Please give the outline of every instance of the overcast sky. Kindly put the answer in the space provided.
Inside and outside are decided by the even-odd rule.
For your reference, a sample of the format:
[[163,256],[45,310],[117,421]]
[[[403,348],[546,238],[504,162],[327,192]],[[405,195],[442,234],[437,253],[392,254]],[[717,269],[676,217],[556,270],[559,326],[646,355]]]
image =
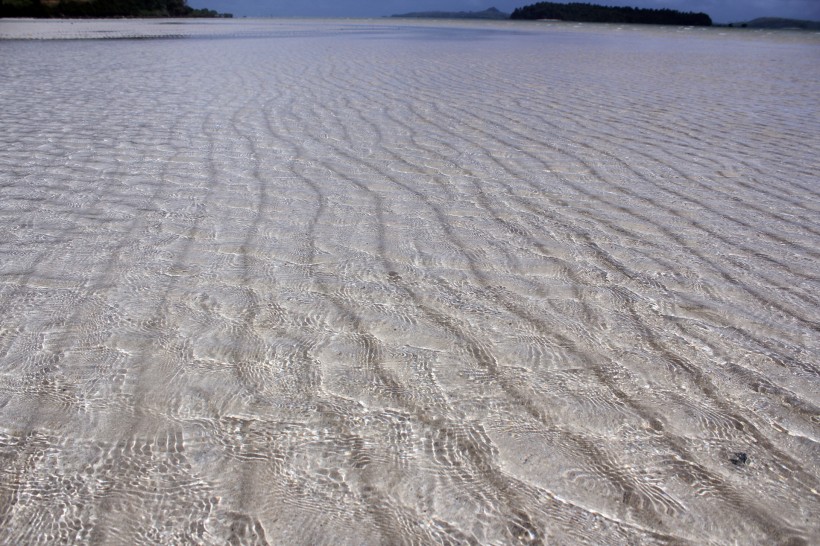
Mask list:
[[[189,0],[188,4],[196,8],[205,7],[219,11],[232,13],[237,16],[318,17],[377,17],[413,11],[443,10],[450,11],[467,11],[482,10],[492,6],[509,13],[517,7],[535,3],[530,0],[291,0]],[[714,21],[720,23],[744,21],[763,16],[774,16],[803,19],[820,20],[820,0],[575,0],[604,5],[621,5],[637,7],[668,8],[683,11],[701,11],[710,15]]]

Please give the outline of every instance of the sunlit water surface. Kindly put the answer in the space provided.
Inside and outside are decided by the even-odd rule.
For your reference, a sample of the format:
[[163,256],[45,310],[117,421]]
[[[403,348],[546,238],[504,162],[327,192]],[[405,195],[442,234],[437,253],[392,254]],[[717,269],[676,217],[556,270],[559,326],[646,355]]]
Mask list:
[[511,544],[816,544],[819,535],[820,168],[820,34],[583,25],[369,21],[4,21],[0,27],[0,174],[0,542],[127,544]]

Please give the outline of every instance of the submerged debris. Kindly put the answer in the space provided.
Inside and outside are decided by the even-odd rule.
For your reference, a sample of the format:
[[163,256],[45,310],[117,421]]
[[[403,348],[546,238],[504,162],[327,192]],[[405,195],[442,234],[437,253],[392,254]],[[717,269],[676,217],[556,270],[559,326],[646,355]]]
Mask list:
[[730,458],[730,462],[737,466],[742,466],[746,465],[749,459],[748,455],[744,452],[735,452]]

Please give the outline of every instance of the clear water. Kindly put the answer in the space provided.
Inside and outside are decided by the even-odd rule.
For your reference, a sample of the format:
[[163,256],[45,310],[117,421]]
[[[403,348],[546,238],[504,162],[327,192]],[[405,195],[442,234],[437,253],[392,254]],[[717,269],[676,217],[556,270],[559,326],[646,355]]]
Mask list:
[[0,542],[126,544],[510,544],[810,544],[820,536],[818,471],[820,316],[820,35],[595,25],[365,21],[5,21],[0,26],[0,213]]

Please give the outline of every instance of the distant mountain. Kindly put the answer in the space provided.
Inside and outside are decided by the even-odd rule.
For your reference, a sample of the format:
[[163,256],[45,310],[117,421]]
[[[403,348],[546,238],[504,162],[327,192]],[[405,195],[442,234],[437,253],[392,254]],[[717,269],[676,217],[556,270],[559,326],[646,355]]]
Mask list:
[[626,7],[613,7],[582,3],[571,3],[567,4],[551,2],[539,2],[534,4],[515,9],[511,15],[511,19],[520,19],[533,20],[546,19],[579,22],[594,22],[636,24],[680,25],[685,26],[712,26],[711,17],[704,13],[681,12],[669,9],[649,9]]
[[509,19],[509,14],[500,11],[494,7],[482,11],[468,12],[464,11],[458,12],[431,11],[427,12],[413,12],[409,13],[392,15],[391,17],[404,18],[424,18],[447,19],[483,19],[498,20]]
[[751,28],[774,29],[793,29],[820,30],[820,21],[816,21],[769,17],[758,18],[744,23],[734,23],[730,26],[738,27],[736,26]]

